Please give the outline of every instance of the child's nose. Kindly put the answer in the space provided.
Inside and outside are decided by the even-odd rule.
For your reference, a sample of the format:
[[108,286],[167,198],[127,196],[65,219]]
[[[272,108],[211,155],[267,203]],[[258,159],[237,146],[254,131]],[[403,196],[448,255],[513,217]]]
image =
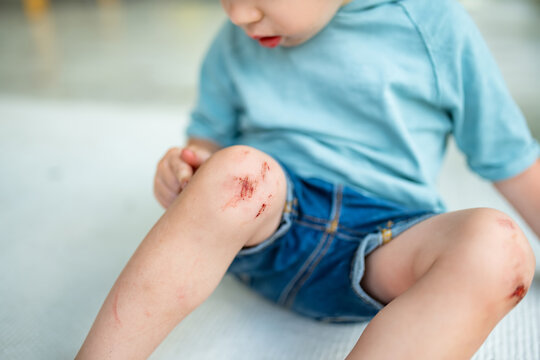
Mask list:
[[244,25],[248,25],[260,21],[263,17],[263,12],[256,7],[246,4],[235,4],[231,1],[226,9],[226,11],[231,21],[236,25],[240,26]]

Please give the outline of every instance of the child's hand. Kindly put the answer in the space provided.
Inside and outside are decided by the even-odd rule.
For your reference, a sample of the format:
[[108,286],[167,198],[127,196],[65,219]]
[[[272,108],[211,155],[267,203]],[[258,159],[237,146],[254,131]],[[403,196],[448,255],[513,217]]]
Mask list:
[[188,183],[191,178],[200,165],[210,157],[212,152],[206,149],[192,145],[190,145],[182,149],[177,147],[169,149],[158,164],[154,181],[154,193],[157,200],[164,208],[168,208]]

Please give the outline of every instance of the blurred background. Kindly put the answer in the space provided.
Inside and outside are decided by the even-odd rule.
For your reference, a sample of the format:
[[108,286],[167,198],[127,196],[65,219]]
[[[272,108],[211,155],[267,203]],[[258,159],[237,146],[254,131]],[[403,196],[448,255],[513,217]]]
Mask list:
[[[199,61],[211,37],[224,17],[217,0],[0,0],[0,95],[69,101],[88,100],[112,103],[183,104],[192,104],[194,97]],[[540,82],[540,0],[462,0],[481,29],[501,68],[510,89],[525,114],[536,137],[540,139],[540,103],[537,89]]]
[[[112,284],[143,237],[163,212],[151,195],[155,165],[168,147],[183,144],[188,111],[195,98],[199,63],[214,33],[225,18],[217,0],[0,0],[0,359],[73,359]],[[246,346],[264,350],[257,359],[327,359],[344,357],[363,327],[338,327],[304,321],[269,305],[227,279],[206,304],[179,326],[153,358],[158,359],[216,359],[245,359],[238,351]],[[540,0],[462,0],[477,23],[500,66],[510,90],[523,111],[536,138],[540,140]],[[536,297],[528,296],[493,333],[475,359],[540,359],[539,338],[540,284],[536,276]],[[468,173],[461,157],[452,146],[441,176],[440,187],[450,209],[490,205],[518,217],[487,183]],[[281,347],[269,349],[264,336],[251,336],[267,331]],[[540,243],[520,220],[538,255]]]
[[189,104],[193,100],[199,61],[211,37],[224,18],[218,1],[192,0],[169,1],[165,0],[138,1],[100,0],[0,0],[0,94],[69,101],[76,100],[88,100],[112,103]]

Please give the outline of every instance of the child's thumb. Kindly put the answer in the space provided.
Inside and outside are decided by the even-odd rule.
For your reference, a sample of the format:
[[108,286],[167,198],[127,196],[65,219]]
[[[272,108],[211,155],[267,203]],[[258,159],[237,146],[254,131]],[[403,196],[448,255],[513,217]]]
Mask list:
[[203,163],[211,156],[211,152],[205,149],[202,149],[195,146],[188,146],[182,150],[181,155],[181,159],[195,169],[199,167]]

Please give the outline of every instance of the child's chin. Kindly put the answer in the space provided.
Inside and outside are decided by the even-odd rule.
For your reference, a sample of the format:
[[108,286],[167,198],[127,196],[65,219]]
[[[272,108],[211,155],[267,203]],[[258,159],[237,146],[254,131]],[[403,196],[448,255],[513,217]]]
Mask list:
[[305,39],[293,38],[285,38],[287,39],[283,39],[282,44],[281,42],[280,46],[285,47],[292,47],[300,45],[304,43],[309,40],[309,38]]

